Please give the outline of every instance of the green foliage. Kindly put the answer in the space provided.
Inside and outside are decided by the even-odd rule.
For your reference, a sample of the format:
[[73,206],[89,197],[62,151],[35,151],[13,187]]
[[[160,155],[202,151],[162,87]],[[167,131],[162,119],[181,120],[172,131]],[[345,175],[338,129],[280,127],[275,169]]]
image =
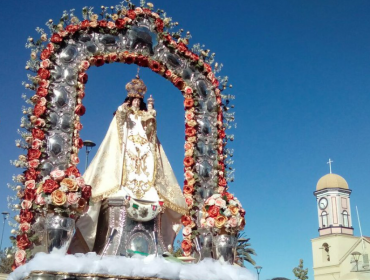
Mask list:
[[298,267],[293,268],[293,272],[297,280],[304,280],[308,279],[308,275],[307,277],[308,272],[308,268],[304,269],[303,268],[303,261],[301,258]]
[[256,251],[249,246],[251,246],[250,242],[249,244],[250,238],[246,238],[244,237],[244,233],[238,233],[237,237],[238,239],[238,243],[236,249],[236,263],[241,266],[245,268],[244,261],[248,262],[254,266],[257,263],[252,259],[251,255],[253,255],[257,256]]
[[12,266],[14,262],[14,254],[10,254],[11,256],[11,258],[7,258],[7,250],[0,252],[0,273],[8,274],[12,272]]

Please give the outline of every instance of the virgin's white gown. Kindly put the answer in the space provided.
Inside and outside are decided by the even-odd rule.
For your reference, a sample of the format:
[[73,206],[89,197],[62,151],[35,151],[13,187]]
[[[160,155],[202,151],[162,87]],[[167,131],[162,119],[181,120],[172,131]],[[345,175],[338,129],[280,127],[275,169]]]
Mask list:
[[182,215],[187,214],[187,208],[183,194],[163,149],[156,136],[156,120],[150,113],[143,111],[137,111],[120,105],[110,125],[107,133],[95,156],[84,175],[85,183],[92,186],[92,200],[94,204],[89,208],[88,212],[78,220],[77,225],[90,249],[94,246],[97,224],[102,199],[109,197],[122,196],[127,194],[133,198],[145,201],[155,201],[162,200],[166,209],[162,217],[162,235],[165,246],[172,245],[175,237],[181,226],[180,220]]

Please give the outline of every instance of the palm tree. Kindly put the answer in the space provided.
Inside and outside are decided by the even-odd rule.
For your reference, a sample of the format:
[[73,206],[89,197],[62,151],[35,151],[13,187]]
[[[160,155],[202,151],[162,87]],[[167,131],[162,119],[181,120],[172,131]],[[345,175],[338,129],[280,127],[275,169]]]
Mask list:
[[257,256],[257,255],[254,249],[249,246],[251,246],[250,242],[249,244],[250,238],[245,238],[244,234],[246,233],[241,233],[239,232],[237,236],[238,241],[236,249],[236,258],[235,262],[239,265],[245,268],[244,261],[251,263],[253,266],[257,263],[252,259],[251,255],[253,255]]

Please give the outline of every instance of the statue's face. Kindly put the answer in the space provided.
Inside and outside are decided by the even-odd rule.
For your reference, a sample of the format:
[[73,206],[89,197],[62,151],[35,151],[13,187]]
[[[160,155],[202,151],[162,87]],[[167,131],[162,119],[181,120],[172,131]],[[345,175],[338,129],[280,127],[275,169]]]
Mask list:
[[148,110],[152,110],[153,108],[153,106],[150,102],[147,106]]
[[139,98],[135,98],[132,102],[132,107],[139,108],[140,104],[140,99]]

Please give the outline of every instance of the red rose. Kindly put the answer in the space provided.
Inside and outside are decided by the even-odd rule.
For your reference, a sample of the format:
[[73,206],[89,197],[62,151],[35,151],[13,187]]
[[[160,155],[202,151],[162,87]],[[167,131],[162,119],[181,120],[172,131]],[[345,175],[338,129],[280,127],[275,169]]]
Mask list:
[[34,214],[28,210],[22,209],[21,208],[20,215],[20,222],[23,223],[25,222],[30,223],[32,220],[34,216]]
[[182,241],[181,246],[182,250],[185,251],[190,251],[192,248],[192,244],[190,240],[186,239]]
[[29,149],[28,152],[28,159],[29,161],[34,159],[38,159],[41,155],[41,151],[39,150],[33,149]]
[[48,93],[48,90],[46,88],[40,87],[39,87],[36,92],[37,95],[41,97],[45,97]]
[[54,45],[52,43],[48,43],[46,47],[50,52],[53,52],[54,50]]
[[246,212],[245,211],[244,209],[240,209],[239,212],[242,217],[244,217]]
[[219,162],[219,169],[222,171],[226,170],[225,169],[225,164],[223,162]]
[[193,99],[189,98],[186,98],[184,101],[184,107],[186,108],[190,108],[194,106],[194,102]]
[[185,84],[182,78],[178,77],[176,78],[172,81],[175,86],[179,89],[182,90],[184,88]]
[[87,74],[83,72],[84,73],[80,73],[78,77],[79,82],[83,83],[81,84],[86,84],[88,80],[88,76]]
[[27,188],[24,192],[24,199],[26,200],[33,201],[35,198],[35,189],[29,189]]
[[213,218],[215,218],[219,215],[220,209],[218,206],[213,205],[209,208],[208,212],[209,216]]
[[67,176],[71,176],[72,175],[76,177],[80,177],[81,175],[78,169],[76,168],[78,167],[72,166],[70,167],[66,170],[65,169],[65,173]]
[[17,245],[18,248],[23,250],[29,248],[31,245],[32,244],[30,240],[28,239],[27,234],[23,233],[25,234],[19,235],[16,237]]
[[150,69],[155,72],[157,73],[160,72],[161,68],[161,64],[158,62],[154,60],[151,60],[149,64]]
[[38,71],[38,76],[42,79],[48,79],[50,77],[50,73],[47,69],[41,68]]
[[134,10],[129,10],[126,15],[131,19],[134,20],[136,18],[136,14]]
[[86,109],[82,104],[78,104],[80,105],[77,105],[75,109],[75,113],[79,116],[81,116],[85,114],[86,110]]
[[218,185],[224,187],[227,186],[227,182],[225,178],[219,178],[218,184],[220,184]]
[[59,188],[59,184],[55,181],[51,179],[47,179],[43,184],[43,189],[45,193],[51,193],[55,190]]
[[35,180],[37,177],[38,173],[34,168],[30,168],[26,171],[25,172],[25,177],[27,181],[30,180]]
[[60,35],[55,33],[56,34],[53,34],[50,40],[52,43],[58,43],[62,42],[63,39],[62,38]]
[[67,32],[72,34],[79,30],[79,26],[77,25],[68,25],[66,28],[66,30]]
[[49,58],[51,54],[50,50],[46,48],[47,49],[45,49],[42,51],[40,56],[41,60],[45,60]]
[[220,112],[217,117],[217,120],[221,122],[222,122],[223,118],[223,116],[222,112]]
[[180,42],[177,46],[177,49],[181,52],[183,53],[187,51],[188,49],[186,45],[184,43]]
[[219,85],[219,81],[217,79],[213,79],[212,81],[212,85],[216,87],[220,86]]
[[38,104],[34,107],[34,115],[37,117],[39,117],[45,113],[46,109],[46,107]]
[[156,28],[158,32],[163,32],[164,24],[162,19],[158,18],[155,20],[155,22]]
[[228,192],[224,192],[222,195],[222,197],[226,196],[227,201],[230,200],[231,200],[235,197],[233,195]]
[[191,217],[187,215],[183,215],[181,219],[182,224],[185,226],[187,226],[191,224],[192,222],[192,221]]
[[117,29],[123,29],[125,26],[126,21],[124,19],[120,18],[115,21],[115,26],[116,24]]
[[206,72],[211,72],[212,70],[211,66],[209,64],[205,63],[204,64],[204,68]]
[[168,34],[164,36],[164,38],[167,42],[171,42],[172,38],[170,34]]
[[90,21],[88,20],[83,20],[81,23],[81,29],[84,30],[88,28],[89,26]]
[[199,56],[194,53],[193,52],[190,56],[193,61],[198,61],[199,60]]
[[193,186],[191,185],[185,185],[183,189],[183,192],[186,194],[192,194],[194,190]]
[[142,10],[144,14],[151,15],[151,10],[146,8],[143,8]]
[[81,139],[75,139],[74,142],[74,144],[77,148],[81,149],[83,146],[83,140]]
[[91,186],[89,185],[85,185],[84,187],[83,185],[81,192],[82,198],[83,198],[88,201],[92,194],[91,190]]
[[190,137],[195,135],[196,134],[196,130],[192,127],[189,127],[185,129],[185,135]]
[[148,57],[142,55],[138,55],[136,61],[137,59],[137,64],[140,66],[144,67],[148,67],[149,62],[148,61]]
[[189,167],[193,165],[194,164],[194,160],[193,158],[189,156],[190,157],[185,157],[184,162],[183,162],[185,167]]
[[39,129],[35,128],[32,130],[32,134],[33,138],[37,139],[42,140],[45,138],[45,135],[43,131]]
[[225,138],[226,135],[224,130],[218,130],[218,132],[219,138],[223,138],[221,139]]
[[97,55],[99,56],[95,56],[96,62],[95,60],[95,65],[98,67],[102,66],[103,64],[104,66],[105,61],[103,56],[101,55]]
[[131,64],[135,62],[135,56],[131,54],[130,54],[126,56],[124,60],[126,64]]
[[107,21],[105,20],[100,20],[99,22],[98,20],[99,26],[105,28],[103,27],[107,27]]

